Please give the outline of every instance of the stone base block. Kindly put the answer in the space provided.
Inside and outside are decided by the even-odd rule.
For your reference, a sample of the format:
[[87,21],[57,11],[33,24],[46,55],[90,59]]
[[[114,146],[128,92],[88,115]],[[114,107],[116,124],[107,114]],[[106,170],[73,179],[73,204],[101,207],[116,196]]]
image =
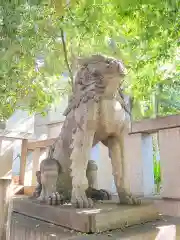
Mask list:
[[160,240],[180,240],[180,218],[170,217],[164,216],[162,220],[158,220],[151,222],[146,223],[143,225],[137,225],[127,228],[123,231],[118,230],[114,230],[110,232],[105,232],[98,234],[97,233],[93,234],[89,234],[79,233],[75,231],[71,231],[59,226],[29,217],[17,213],[13,213],[11,219],[11,227],[10,240],[33,240],[37,239],[44,240],[145,240],[155,240],[153,239]]
[[135,206],[119,205],[116,203],[111,201],[107,201],[102,203],[97,203],[93,209],[75,209],[71,205],[55,206],[50,206],[36,202],[25,197],[17,197],[13,199],[13,211],[17,213],[23,214],[30,217],[41,220],[64,227],[70,229],[86,233],[90,233],[101,232],[115,229],[122,228],[155,220],[160,218],[160,217],[153,203],[148,201],[139,206]]
[[155,205],[159,212],[163,214],[164,215],[176,217],[180,217],[180,199],[159,199],[154,201]]

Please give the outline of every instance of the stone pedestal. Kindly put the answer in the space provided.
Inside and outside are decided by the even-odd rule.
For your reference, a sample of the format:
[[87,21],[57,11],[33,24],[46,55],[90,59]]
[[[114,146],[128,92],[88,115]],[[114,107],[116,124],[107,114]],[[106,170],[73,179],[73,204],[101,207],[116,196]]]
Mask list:
[[5,237],[6,233],[5,235],[6,230],[5,226],[7,219],[7,210],[8,212],[7,198],[10,193],[8,192],[11,181],[10,179],[0,179],[0,239],[4,240],[6,239]]
[[99,234],[83,234],[73,231],[68,230],[62,227],[43,221],[39,220],[16,213],[13,213],[11,223],[11,232],[9,240],[21,240],[19,239],[28,240],[33,240],[37,239],[44,240],[89,240],[141,240],[145,239],[150,240],[154,239],[159,240],[180,240],[180,222],[179,218],[165,217],[161,220],[146,223],[142,225],[138,225],[130,227],[122,231],[118,229],[110,232],[106,232]]
[[153,203],[151,202],[145,202],[140,206],[135,206],[119,205],[115,202],[109,201],[102,203],[97,203],[93,209],[75,209],[71,205],[55,206],[49,206],[44,204],[40,204],[27,198],[23,197],[13,198],[13,211],[31,217],[64,227],[70,229],[86,233],[90,233],[101,232],[120,228],[155,220],[159,218],[159,215]]

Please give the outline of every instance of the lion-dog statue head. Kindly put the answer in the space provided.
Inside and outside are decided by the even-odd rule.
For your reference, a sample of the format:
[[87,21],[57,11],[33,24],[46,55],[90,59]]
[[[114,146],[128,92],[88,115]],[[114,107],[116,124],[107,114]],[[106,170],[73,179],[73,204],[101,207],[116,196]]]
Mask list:
[[85,102],[92,100],[98,101],[102,97],[112,97],[117,91],[127,71],[122,61],[115,59],[111,57],[107,57],[99,54],[84,58],[78,58],[78,69],[75,78],[74,87],[74,91],[72,97],[69,102],[68,106],[64,113],[65,117],[73,109],[78,107],[80,103]]

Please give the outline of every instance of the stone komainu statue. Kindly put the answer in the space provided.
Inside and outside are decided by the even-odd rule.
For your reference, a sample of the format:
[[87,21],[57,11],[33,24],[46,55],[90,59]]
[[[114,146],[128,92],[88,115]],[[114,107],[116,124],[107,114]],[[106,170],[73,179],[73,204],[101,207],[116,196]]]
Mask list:
[[75,78],[74,91],[67,108],[64,113],[66,117],[60,134],[55,143],[50,148],[49,153],[49,157],[41,162],[40,170],[41,174],[41,181],[38,186],[40,190],[38,195],[38,189],[36,189],[36,196],[40,195],[38,199],[44,201],[52,200],[51,204],[59,203],[63,199],[69,199],[73,205],[80,208],[93,206],[92,198],[101,199],[102,194],[104,196],[109,194],[104,190],[100,191],[96,190],[96,177],[92,174],[96,171],[94,163],[89,160],[91,148],[99,142],[101,142],[108,147],[111,160],[115,183],[121,204],[140,204],[140,201],[133,196],[124,184],[124,171],[123,166],[124,162],[123,151],[123,145],[124,129],[127,128],[129,123],[126,112],[119,100],[117,100],[119,95],[118,90],[125,74],[126,70],[122,62],[112,58],[101,55],[93,55],[87,58],[79,59],[79,65]]

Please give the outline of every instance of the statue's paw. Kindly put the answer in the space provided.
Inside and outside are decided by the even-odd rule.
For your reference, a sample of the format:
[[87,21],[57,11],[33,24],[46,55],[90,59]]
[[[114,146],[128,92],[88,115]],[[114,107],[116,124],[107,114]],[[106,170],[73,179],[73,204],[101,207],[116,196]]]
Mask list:
[[92,199],[96,201],[101,200],[111,200],[112,197],[110,193],[106,190],[102,189],[98,190],[94,188],[89,187],[86,191],[86,195],[87,197]]
[[94,204],[92,199],[91,198],[87,198],[86,194],[84,193],[86,192],[82,192],[80,193],[79,189],[77,192],[76,190],[74,191],[73,189],[72,193],[71,202],[74,207],[79,208],[93,208]]
[[57,192],[53,193],[52,194],[52,195],[48,197],[48,204],[51,205],[55,205],[53,206],[58,205],[62,205],[64,203],[64,199],[63,195],[61,195]]
[[104,189],[101,189],[99,190],[101,194],[101,199],[99,200],[111,200],[112,198],[112,196],[110,192]]
[[84,197],[86,198],[80,197],[78,197],[75,199],[72,198],[71,202],[74,207],[77,208],[93,208],[94,204],[92,199],[90,198]]
[[47,196],[45,197],[41,196],[38,198],[36,199],[43,203],[45,203],[49,205],[54,205],[54,206],[56,205],[60,205],[64,203],[64,199],[62,195],[60,195],[57,191],[56,193],[52,193],[51,195],[47,197]]
[[34,191],[32,195],[33,196],[28,197],[31,199],[38,199],[40,197],[41,191]]
[[130,194],[125,193],[121,193],[120,196],[120,204],[136,205],[141,205],[142,203],[141,199],[138,198]]

